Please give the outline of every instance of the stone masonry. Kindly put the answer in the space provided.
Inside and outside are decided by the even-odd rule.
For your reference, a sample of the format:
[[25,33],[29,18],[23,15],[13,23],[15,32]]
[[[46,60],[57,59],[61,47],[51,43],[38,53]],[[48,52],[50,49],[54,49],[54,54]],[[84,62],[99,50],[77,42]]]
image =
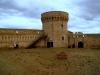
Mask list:
[[69,31],[67,26],[69,17],[67,12],[61,11],[48,11],[50,12],[45,12],[41,14],[42,28],[42,30],[26,29],[14,29],[4,28],[0,28],[0,49],[10,49],[14,48],[14,44],[18,44],[18,48],[27,48],[44,47],[59,47],[76,48],[100,48],[100,34],[83,34],[82,32],[78,32],[74,33],[70,31]]

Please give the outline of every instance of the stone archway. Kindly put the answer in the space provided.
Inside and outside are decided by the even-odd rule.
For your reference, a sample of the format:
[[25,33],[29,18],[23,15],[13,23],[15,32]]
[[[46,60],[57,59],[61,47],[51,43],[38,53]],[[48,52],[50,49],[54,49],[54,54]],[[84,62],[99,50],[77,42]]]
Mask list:
[[83,48],[83,42],[79,41],[81,42],[78,42],[78,48]]

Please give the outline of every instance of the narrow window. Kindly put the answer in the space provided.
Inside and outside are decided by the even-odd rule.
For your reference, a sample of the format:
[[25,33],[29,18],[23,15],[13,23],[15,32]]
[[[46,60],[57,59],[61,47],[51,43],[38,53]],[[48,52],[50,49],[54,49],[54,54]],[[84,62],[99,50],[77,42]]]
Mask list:
[[62,36],[62,40],[64,40],[64,36]]
[[18,30],[16,30],[16,33],[18,33]]
[[53,16],[52,19],[53,21]]
[[38,31],[37,33],[39,34],[41,32]]
[[63,24],[61,24],[62,29],[63,28]]
[[84,35],[83,36],[84,38]]

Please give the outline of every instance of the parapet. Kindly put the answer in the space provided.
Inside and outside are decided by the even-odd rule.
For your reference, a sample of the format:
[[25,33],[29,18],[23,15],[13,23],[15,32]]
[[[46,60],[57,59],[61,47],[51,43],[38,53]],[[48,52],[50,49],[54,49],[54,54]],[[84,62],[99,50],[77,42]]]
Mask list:
[[38,35],[43,33],[43,30],[39,30],[27,29],[14,29],[4,28],[0,28],[0,34],[38,34]]
[[41,21],[43,22],[56,21],[61,21],[59,20],[63,21],[66,21],[67,23],[68,19],[68,13],[67,12],[59,11],[50,11],[48,12],[42,13],[41,16]]
[[83,33],[81,32],[75,32],[75,35],[83,35]]

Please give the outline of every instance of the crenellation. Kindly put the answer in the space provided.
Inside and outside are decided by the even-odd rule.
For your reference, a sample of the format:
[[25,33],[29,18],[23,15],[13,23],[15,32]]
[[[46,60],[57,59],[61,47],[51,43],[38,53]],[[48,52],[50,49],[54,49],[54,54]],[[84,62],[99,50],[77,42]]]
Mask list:
[[60,11],[53,11],[49,12],[46,12],[42,14],[41,15],[41,21],[43,22],[56,21],[68,21],[68,13]]
[[18,29],[4,28],[0,28],[0,49],[10,49],[14,48],[14,44],[18,44],[19,47],[17,48],[26,48],[43,47],[60,47],[77,48],[100,48],[100,34],[84,34],[81,32],[76,32],[74,33],[68,30],[68,26],[69,14],[67,12],[61,11],[50,11],[48,12],[43,12],[45,13],[41,14],[42,28],[44,29],[40,30],[26,29]]
[[57,21],[68,21],[68,18],[66,17],[59,17],[55,16],[57,17],[51,17],[41,18],[41,21],[44,22]]

